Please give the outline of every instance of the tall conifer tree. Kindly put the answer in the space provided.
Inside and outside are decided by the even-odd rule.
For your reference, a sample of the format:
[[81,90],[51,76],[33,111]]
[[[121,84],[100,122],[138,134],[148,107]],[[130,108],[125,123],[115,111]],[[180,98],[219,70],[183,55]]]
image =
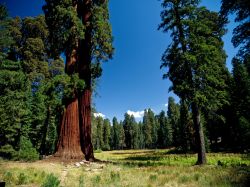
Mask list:
[[191,106],[192,110],[194,126],[196,131],[196,136],[198,152],[198,157],[197,164],[206,164],[206,158],[205,141],[201,119],[201,110],[205,107],[210,107],[214,108],[219,107],[226,102],[225,79],[225,74],[227,74],[225,63],[226,56],[223,47],[222,37],[225,33],[224,24],[219,18],[217,13],[208,11],[205,7],[198,8],[199,0],[175,0],[164,0],[162,4],[164,9],[161,14],[162,22],[158,28],[161,29],[165,32],[170,31],[173,41],[166,50],[162,58],[163,62],[162,67],[168,67],[168,71],[165,77],[170,79],[174,85],[170,88],[183,100],[187,100]]
[[[49,27],[50,33],[51,48],[53,49],[51,52],[53,56],[58,56],[62,53],[64,53],[66,57],[66,66],[65,70],[68,75],[77,77],[85,82],[85,86],[82,91],[72,90],[72,94],[70,98],[65,98],[65,109],[61,123],[61,131],[59,138],[57,156],[65,158],[81,158],[81,152],[79,149],[81,139],[81,150],[83,151],[86,160],[94,160],[93,147],[91,141],[91,108],[92,86],[95,79],[101,76],[101,68],[100,63],[107,60],[112,57],[113,49],[112,44],[111,27],[109,23],[108,0],[83,0],[79,1],[75,0],[46,0],[46,4],[43,8],[45,13],[46,21]],[[74,137],[68,137],[71,133]]]

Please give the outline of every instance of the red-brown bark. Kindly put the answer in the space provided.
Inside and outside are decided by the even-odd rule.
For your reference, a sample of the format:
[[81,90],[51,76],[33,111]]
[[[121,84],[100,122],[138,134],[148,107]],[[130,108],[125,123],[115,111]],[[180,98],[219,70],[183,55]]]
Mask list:
[[92,95],[91,84],[91,27],[89,23],[91,16],[91,9],[90,11],[92,1],[90,0],[84,0],[80,11],[82,18],[83,24],[84,24],[86,28],[85,33],[85,37],[80,43],[80,51],[79,58],[80,56],[79,69],[79,77],[85,81],[85,86],[86,86],[84,90],[79,96],[79,115],[81,135],[81,140],[82,150],[85,155],[85,159],[88,160],[94,160],[93,145],[92,147],[91,136],[91,99]]
[[[75,95],[72,99],[66,99],[65,103],[65,107],[61,121],[60,126],[59,139],[58,137],[57,150],[55,156],[66,160],[69,159],[83,159],[84,155],[81,149],[80,136],[79,115],[79,106],[77,94],[76,92]],[[70,53],[68,53],[66,57],[66,61],[65,72],[69,75],[73,74],[76,70],[77,64],[76,66],[77,60],[77,50],[75,49]]]
[[79,99],[80,107],[80,119],[81,131],[82,149],[85,155],[85,159],[88,160],[94,160],[93,145],[92,147],[91,136],[91,100],[92,94],[90,89],[85,89],[83,93],[80,97]]
[[57,146],[57,151],[55,154],[56,157],[59,157],[63,159],[82,159],[84,155],[83,155],[80,144],[80,130],[79,125],[78,100],[79,99],[75,98],[71,100],[70,100],[65,108],[61,122],[59,138]]

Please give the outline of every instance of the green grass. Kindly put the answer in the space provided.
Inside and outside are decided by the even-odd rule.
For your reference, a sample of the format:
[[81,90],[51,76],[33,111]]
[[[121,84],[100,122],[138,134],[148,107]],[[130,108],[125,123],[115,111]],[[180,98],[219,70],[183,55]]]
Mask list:
[[119,187],[128,186],[134,187],[139,186],[151,187],[158,186],[226,186],[247,186],[250,182],[250,160],[248,155],[244,154],[232,154],[216,153],[208,154],[208,164],[205,166],[195,166],[196,158],[196,154],[173,154],[168,150],[128,150],[124,151],[95,152],[95,157],[106,162],[94,163],[77,168],[72,164],[53,163],[41,161],[30,163],[10,162],[0,161],[0,181],[5,181],[8,186],[28,185],[33,186],[41,186],[51,173],[60,181],[60,186],[82,186],[98,186],[102,187],[109,186]]

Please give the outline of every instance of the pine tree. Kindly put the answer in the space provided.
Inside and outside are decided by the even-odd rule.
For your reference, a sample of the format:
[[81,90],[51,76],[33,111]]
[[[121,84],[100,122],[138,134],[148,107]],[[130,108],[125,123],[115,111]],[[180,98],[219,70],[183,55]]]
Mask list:
[[250,138],[249,134],[250,130],[250,119],[249,115],[250,105],[250,81],[249,77],[248,72],[244,64],[238,59],[234,58],[233,61],[233,80],[231,88],[231,105],[233,109],[234,115],[236,117],[234,126],[233,127],[234,132],[233,133],[233,137],[235,141],[237,144],[237,149],[239,150],[243,150],[249,148],[248,143],[246,142],[248,142]]
[[118,127],[119,131],[119,149],[122,149],[123,151],[124,147],[126,147],[125,138],[125,132],[122,120],[119,124],[119,129]]
[[172,145],[172,129],[169,122],[167,117],[166,116],[164,111],[161,111],[159,115],[157,116],[159,124],[158,135],[158,147],[162,148],[166,148]]
[[184,1],[180,1],[164,1],[162,4],[164,9],[161,14],[162,22],[159,27],[164,31],[171,31],[171,34],[173,41],[165,52],[162,58],[163,62],[162,67],[168,67],[169,70],[165,77],[170,79],[173,83],[172,89],[182,100],[186,100],[190,103],[192,111],[198,149],[198,159],[197,164],[206,164],[206,159],[205,140],[201,120],[201,109],[204,107],[212,107],[214,108],[222,106],[226,102],[225,79],[227,73],[225,65],[226,56],[223,47],[222,37],[225,32],[223,20],[220,19],[217,13],[208,11],[205,7],[197,8],[199,1]]
[[103,149],[104,142],[103,141],[103,118],[99,117],[96,118],[97,122],[97,126],[96,129],[97,127],[96,138],[96,144],[95,142],[96,146],[96,149],[101,149],[99,150]]
[[152,141],[153,143],[152,136],[152,126],[149,119],[149,115],[148,110],[144,110],[143,123],[143,128],[145,140],[145,148],[151,148],[152,146]]
[[135,120],[134,116],[133,115],[131,116],[130,117],[132,129],[132,133],[131,140],[132,147],[130,148],[134,149],[138,149],[139,147],[139,130],[138,125]]
[[180,109],[179,105],[175,103],[175,101],[173,97],[169,97],[168,102],[168,109],[167,113],[169,121],[172,131],[172,140],[173,146],[177,147],[180,146],[180,137]]
[[138,128],[139,138],[138,136],[139,149],[144,149],[145,147],[145,140],[143,128],[143,123],[140,121],[138,124]]
[[13,49],[17,47],[14,39],[11,32],[13,28],[11,24],[12,20],[7,18],[7,11],[4,6],[0,5],[0,72],[0,129],[1,133],[0,136],[1,140],[0,147],[0,155],[6,158],[21,158],[19,154],[23,149],[23,136],[25,139],[27,144],[31,145],[27,150],[33,153],[37,156],[36,150],[32,149],[32,145],[30,141],[29,136],[30,127],[31,123],[31,106],[30,104],[31,100],[30,83],[27,77],[22,70],[20,61],[17,61],[13,56]]
[[133,123],[131,119],[131,116],[127,113],[125,113],[124,118],[123,125],[125,137],[125,144],[127,149],[132,149],[132,148],[133,144],[132,146],[133,127]]
[[250,53],[250,38],[249,40],[250,35],[249,30],[250,32],[250,19],[249,21],[250,15],[250,11],[249,6],[250,8],[250,2],[247,0],[222,0],[221,10],[220,13],[223,18],[227,20],[228,15],[234,13],[236,14],[235,22],[238,22],[239,24],[235,29],[234,27],[233,34],[232,42],[235,48],[240,46],[240,49],[238,55],[244,58],[246,58]]
[[110,146],[111,132],[111,128],[110,121],[108,119],[104,119],[103,126],[103,146],[102,150],[110,150]]
[[118,122],[116,117],[114,117],[112,121],[113,121],[112,130],[112,149],[116,150],[119,149],[119,143],[120,139],[119,141],[120,135],[120,131]]

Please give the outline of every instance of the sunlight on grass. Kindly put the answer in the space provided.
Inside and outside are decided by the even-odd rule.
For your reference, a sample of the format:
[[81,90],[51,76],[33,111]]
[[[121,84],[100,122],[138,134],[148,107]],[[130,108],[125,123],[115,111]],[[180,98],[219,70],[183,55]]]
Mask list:
[[250,161],[248,155],[238,154],[227,154],[219,153],[208,154],[208,165],[204,166],[195,166],[196,154],[170,154],[168,150],[127,150],[125,151],[117,151],[101,152],[95,153],[96,158],[110,162],[98,163],[94,163],[89,166],[85,165],[78,168],[73,164],[67,165],[60,163],[54,163],[42,161],[31,163],[10,162],[0,161],[0,167],[2,168],[0,172],[0,181],[5,181],[8,186],[26,185],[39,186],[44,183],[46,177],[52,173],[60,182],[60,186],[79,186],[83,187],[96,186],[153,186],[240,186],[245,186],[249,183],[250,169]]

